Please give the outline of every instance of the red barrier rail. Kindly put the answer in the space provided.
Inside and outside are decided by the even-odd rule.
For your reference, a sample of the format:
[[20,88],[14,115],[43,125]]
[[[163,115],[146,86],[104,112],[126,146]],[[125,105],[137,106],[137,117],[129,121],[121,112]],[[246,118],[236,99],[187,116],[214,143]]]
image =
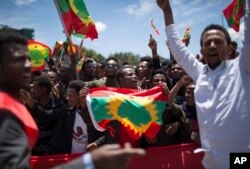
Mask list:
[[[134,158],[127,169],[203,169],[201,162],[203,155],[202,153],[196,154],[193,153],[194,150],[200,146],[196,144],[183,144],[179,145],[169,146],[149,148],[147,150],[147,155],[139,158]],[[59,164],[64,163],[73,159],[77,157],[81,156],[81,154],[65,154],[61,155],[38,156],[32,156],[30,160],[31,169],[47,169]]]

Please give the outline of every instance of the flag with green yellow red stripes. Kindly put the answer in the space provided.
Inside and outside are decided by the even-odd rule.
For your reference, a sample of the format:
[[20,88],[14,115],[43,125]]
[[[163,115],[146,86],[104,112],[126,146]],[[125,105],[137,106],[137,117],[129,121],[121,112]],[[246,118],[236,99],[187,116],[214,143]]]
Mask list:
[[54,0],[59,15],[64,28],[65,32],[67,36],[70,36],[71,34],[84,35],[85,38],[89,38],[92,40],[98,38],[98,34],[94,23],[91,17],[88,12],[85,4],[83,0]]
[[133,135],[135,139],[139,139],[143,135],[144,135],[151,139],[155,138],[161,127],[162,123],[162,115],[165,109],[168,100],[168,96],[163,93],[162,86],[157,86],[153,88],[145,91],[140,91],[131,89],[123,88],[115,88],[107,87],[97,88],[91,89],[86,99],[88,108],[93,122],[97,130],[104,131],[106,128],[108,123],[113,120],[117,120]]

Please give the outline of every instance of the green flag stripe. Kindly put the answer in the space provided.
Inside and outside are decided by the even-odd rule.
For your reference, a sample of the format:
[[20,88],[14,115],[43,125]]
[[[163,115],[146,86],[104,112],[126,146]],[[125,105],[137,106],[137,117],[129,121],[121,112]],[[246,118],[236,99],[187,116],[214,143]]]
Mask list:
[[68,0],[56,0],[57,2],[57,6],[58,4],[59,9],[61,12],[62,13],[67,13],[69,10],[70,6]]
[[106,98],[91,98],[91,108],[94,116],[97,122],[99,122],[104,119],[111,119],[112,117],[112,115],[107,114],[108,110],[109,109],[104,108],[109,105]]
[[89,14],[85,5],[83,2],[83,0],[68,0],[71,2],[69,3],[72,9],[76,14],[77,16],[83,19],[88,19]]
[[[140,126],[143,124],[147,124],[152,121],[151,116],[149,111],[139,103],[135,102],[132,100],[125,100],[117,108],[118,109],[116,113],[122,118],[127,118],[134,124],[138,126]],[[108,108],[111,103],[112,106],[112,102],[110,102],[110,97],[95,97],[91,98],[91,108],[97,122],[99,122],[104,119],[113,119],[113,114],[107,114],[116,110],[109,110]],[[154,108],[155,114],[158,118],[156,122],[156,123],[161,124],[162,122],[162,114],[164,111],[166,104],[165,102],[157,101],[152,101],[152,105],[156,106]]]

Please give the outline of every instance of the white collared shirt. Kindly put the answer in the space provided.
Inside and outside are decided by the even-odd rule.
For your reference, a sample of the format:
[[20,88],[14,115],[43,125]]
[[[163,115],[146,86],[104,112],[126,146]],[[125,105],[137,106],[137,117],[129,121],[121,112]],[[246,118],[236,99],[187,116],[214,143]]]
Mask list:
[[202,162],[205,168],[218,169],[229,169],[229,152],[250,152],[250,31],[250,19],[248,13],[248,17],[245,17],[245,39],[243,42],[243,47],[240,52],[242,55],[234,60],[223,61],[215,70],[211,70],[208,66],[201,63],[190,53],[180,39],[174,24],[166,27],[166,32],[171,51],[175,57],[176,60],[196,83],[195,94],[195,98],[200,132],[200,136],[202,144],[202,149],[205,153],[205,155]]

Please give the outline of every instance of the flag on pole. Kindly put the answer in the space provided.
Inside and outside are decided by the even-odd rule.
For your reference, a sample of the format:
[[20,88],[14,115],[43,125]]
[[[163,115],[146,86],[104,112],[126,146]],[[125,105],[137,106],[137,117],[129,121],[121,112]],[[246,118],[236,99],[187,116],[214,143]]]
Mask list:
[[63,43],[65,42],[61,41],[56,41],[53,49],[52,56],[53,57],[57,55],[58,55],[58,54],[63,48]]
[[98,34],[94,23],[91,17],[88,12],[84,2],[83,0],[54,0],[58,12],[66,34],[68,37],[72,34],[79,34],[83,35],[87,38],[90,38],[91,40],[96,39],[98,38]]
[[32,71],[40,71],[44,69],[45,67],[45,63],[46,59],[50,57],[51,55],[51,49],[46,45],[40,42],[32,40],[29,40],[28,43],[28,48],[29,56],[31,60],[32,67]]
[[244,15],[244,1],[242,0],[233,0],[233,2],[223,10],[224,15],[227,21],[229,27],[233,28],[236,32],[239,32],[240,22],[241,17],[245,16]]
[[168,96],[163,93],[162,86],[157,86],[153,88],[146,91],[139,91],[131,89],[106,87],[98,88],[91,89],[87,97],[87,103],[90,114],[93,122],[95,126],[98,130],[104,131],[106,128],[106,126],[110,121],[115,120],[119,121],[134,138],[135,139],[139,139],[142,134],[146,136],[151,139],[155,138],[162,125],[162,115],[165,109]]

